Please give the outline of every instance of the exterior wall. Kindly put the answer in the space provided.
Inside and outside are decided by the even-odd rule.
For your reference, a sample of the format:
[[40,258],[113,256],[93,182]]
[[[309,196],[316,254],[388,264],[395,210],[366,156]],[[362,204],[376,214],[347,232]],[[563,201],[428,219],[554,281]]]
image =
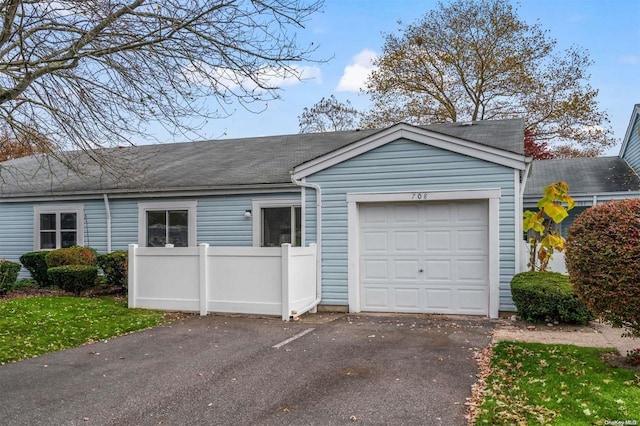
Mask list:
[[638,173],[640,173],[640,114],[635,114],[635,121],[630,124],[631,128],[629,132],[629,138],[626,144],[626,148],[624,154],[622,158],[626,160],[629,165]]
[[394,191],[429,191],[487,189],[501,189],[500,210],[500,310],[515,310],[511,299],[509,283],[515,272],[515,183],[513,169],[407,140],[398,140],[307,177],[307,181],[320,184],[322,188],[322,268],[323,304],[348,305],[347,224],[346,193]]
[[[18,262],[21,255],[34,249],[34,205],[44,205],[82,204],[84,208],[84,244],[94,248],[101,253],[107,252],[107,217],[104,200],[102,198],[89,200],[34,202],[8,202],[0,203],[0,258]],[[295,199],[301,196],[297,193],[267,193],[238,195],[185,197],[185,199],[197,201],[197,243],[207,243],[213,246],[251,246],[253,242],[252,235],[253,231],[252,220],[244,216],[244,211],[252,208],[252,201],[273,198],[290,198]],[[138,244],[138,201],[175,201],[181,198],[132,199],[109,197],[109,205],[111,214],[112,250],[127,250],[129,244]],[[20,277],[29,277],[24,270]]]

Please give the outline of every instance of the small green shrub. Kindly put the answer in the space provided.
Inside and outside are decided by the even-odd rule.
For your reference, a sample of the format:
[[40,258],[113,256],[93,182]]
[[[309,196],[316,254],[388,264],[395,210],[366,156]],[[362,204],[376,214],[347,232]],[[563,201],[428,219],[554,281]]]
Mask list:
[[46,265],[50,268],[69,265],[79,265],[96,266],[96,259],[97,255],[95,250],[87,247],[83,247],[75,246],[76,247],[63,248],[50,251],[45,257]]
[[4,294],[14,285],[17,280],[18,274],[21,268],[20,264],[2,259],[0,261],[0,294]]
[[574,292],[567,276],[554,272],[525,272],[515,275],[511,282],[511,291],[513,300],[516,306],[519,317],[526,321],[536,322],[555,321],[580,325],[584,325],[595,318],[578,298]]
[[116,251],[110,253],[97,256],[97,263],[104,273],[106,277],[107,284],[123,288],[127,288],[128,271],[127,262],[128,252],[124,250]]
[[569,229],[566,250],[566,262],[571,282],[582,301],[595,313],[616,327],[624,327],[629,334],[640,337],[640,199],[627,199],[629,200],[612,201],[589,208],[577,217]]
[[23,254],[19,259],[22,264],[30,273],[33,279],[39,287],[51,287],[47,272],[48,267],[46,263],[45,258],[49,251],[35,251]]
[[66,291],[72,292],[77,295],[84,290],[93,287],[96,281],[98,268],[96,266],[84,265],[65,265],[63,266],[53,267],[48,270],[49,279],[53,284]]

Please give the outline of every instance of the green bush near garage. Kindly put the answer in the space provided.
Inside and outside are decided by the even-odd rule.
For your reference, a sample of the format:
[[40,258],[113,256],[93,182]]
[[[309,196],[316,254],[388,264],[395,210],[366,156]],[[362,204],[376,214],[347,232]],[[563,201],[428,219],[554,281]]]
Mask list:
[[570,284],[568,276],[555,272],[530,271],[515,275],[511,282],[511,291],[518,315],[522,320],[539,323],[551,321],[557,321],[561,323],[584,325],[593,320],[594,316],[578,298]]

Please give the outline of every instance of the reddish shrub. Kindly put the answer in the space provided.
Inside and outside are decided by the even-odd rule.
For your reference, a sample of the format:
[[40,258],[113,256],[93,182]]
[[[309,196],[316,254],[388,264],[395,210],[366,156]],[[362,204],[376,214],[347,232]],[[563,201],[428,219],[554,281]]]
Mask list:
[[613,201],[590,208],[576,218],[569,230],[566,248],[566,262],[571,282],[578,296],[593,313],[602,317],[616,327],[626,327],[629,333],[640,337],[640,198],[631,200]]
[[75,247],[62,248],[51,251],[44,257],[48,268],[71,265],[81,265],[96,266],[96,251],[87,247],[73,246]]

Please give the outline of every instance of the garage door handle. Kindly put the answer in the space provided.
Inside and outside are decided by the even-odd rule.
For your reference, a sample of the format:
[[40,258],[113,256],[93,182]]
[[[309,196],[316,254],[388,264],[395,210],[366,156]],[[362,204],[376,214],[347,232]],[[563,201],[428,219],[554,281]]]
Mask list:
[[423,270],[422,268],[417,271],[422,273],[423,271],[424,273],[424,268]]

